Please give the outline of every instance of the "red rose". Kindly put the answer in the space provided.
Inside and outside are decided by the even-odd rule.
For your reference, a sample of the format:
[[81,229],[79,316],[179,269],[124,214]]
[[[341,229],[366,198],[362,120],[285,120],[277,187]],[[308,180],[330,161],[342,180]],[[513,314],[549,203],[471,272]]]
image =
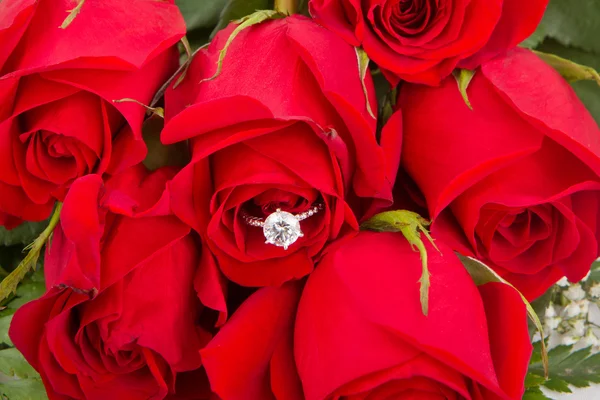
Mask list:
[[60,220],[45,258],[45,272],[47,292],[43,297],[20,308],[14,316],[10,331],[11,339],[33,367],[39,371],[51,399],[162,399],[176,390],[190,391],[180,385],[192,385],[199,394],[203,389],[197,380],[175,379],[180,373],[197,370],[201,365],[199,350],[211,337],[197,323],[203,310],[191,283],[199,260],[198,246],[188,227],[173,216],[168,215],[168,197],[162,196],[167,180],[174,175],[165,169],[148,176],[139,168],[125,171],[118,180],[109,182],[104,189],[99,176],[91,175],[78,179],[72,186],[66,197]]
[[261,288],[246,300],[207,346],[201,350],[203,364],[209,378],[212,390],[223,400],[265,400],[269,399],[286,400],[305,400],[295,364],[293,350],[293,337],[294,323],[298,302],[302,292],[303,282],[296,281],[287,283],[279,287],[271,287]]
[[71,23],[63,29],[61,24],[77,4],[76,0],[14,0],[0,2],[0,117],[0,223],[13,227],[20,220],[42,220],[48,217],[55,200],[62,200],[67,188],[76,178],[91,173],[115,172],[143,160],[146,150],[141,137],[141,128],[145,110],[137,104],[112,102],[127,97],[148,104],[160,85],[177,69],[177,51],[173,45],[185,34],[185,24],[176,6],[167,2],[144,0],[87,0]]
[[[311,273],[313,261],[327,242],[358,229],[357,214],[359,218],[390,202],[392,184],[398,163],[400,135],[383,136],[381,148],[375,138],[376,121],[369,113],[363,86],[368,92],[371,108],[376,106],[372,81],[368,75],[362,83],[355,50],[336,36],[305,17],[294,17],[270,21],[244,29],[228,48],[221,73],[212,80],[205,81],[216,73],[219,54],[235,25],[217,35],[209,47],[197,54],[182,84],[166,93],[167,123],[162,135],[163,142],[170,143],[190,139],[192,160],[174,180],[170,186],[174,212],[183,220],[198,230],[214,255],[221,270],[232,281],[245,286],[275,285]],[[266,243],[262,228],[248,225],[247,218],[264,218],[279,209],[296,214],[321,206],[319,211],[299,224],[304,235],[286,249]]]
[[544,13],[548,0],[439,0],[435,1],[415,0],[311,0],[309,4],[311,13],[317,21],[338,34],[354,46],[363,46],[370,58],[377,63],[386,77],[394,86],[401,79],[411,82],[436,85],[457,67],[473,69],[483,62],[515,46],[533,33]]
[[469,110],[458,91],[455,78],[448,78],[439,89],[407,84],[402,87],[399,104],[404,120],[403,165],[423,192],[432,218],[436,220],[433,229],[460,251],[476,255],[512,282],[529,298],[536,298],[565,274],[572,282],[584,278],[597,256],[600,220],[600,130],[568,84],[551,68],[529,51],[516,49],[505,57],[485,63],[475,75],[467,91],[474,111]]
[[422,315],[417,282],[421,274],[421,263],[419,255],[400,234],[363,233],[325,256],[306,284],[297,312],[294,345],[297,365],[307,400],[344,399],[464,398],[483,399],[521,399],[524,389],[524,381],[532,349],[528,333],[526,309],[518,293],[508,285],[493,283],[477,287],[455,255],[443,244],[437,242],[444,255],[427,245],[431,275],[428,316]]
[[501,399],[521,399],[532,346],[528,334],[526,309],[519,294],[507,285],[492,283],[477,288],[463,266],[450,249],[442,245],[443,257],[429,245],[429,267],[432,273],[429,316],[422,315],[417,282],[421,273],[420,257],[400,234],[359,233],[358,237],[333,245],[303,286],[304,282],[289,282],[279,287],[262,288],[247,299],[209,344],[200,351],[212,389],[224,400],[276,399],[289,400],[432,398],[435,393],[446,398]]

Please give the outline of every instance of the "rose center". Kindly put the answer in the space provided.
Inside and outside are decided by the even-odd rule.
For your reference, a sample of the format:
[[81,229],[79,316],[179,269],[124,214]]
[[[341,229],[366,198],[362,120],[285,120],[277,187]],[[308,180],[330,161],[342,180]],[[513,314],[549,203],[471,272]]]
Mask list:
[[58,158],[73,157],[72,148],[73,143],[67,143],[73,141],[68,138],[66,138],[61,135],[56,134],[46,131],[42,131],[37,134],[41,136],[41,138],[47,149],[48,154],[52,157]]

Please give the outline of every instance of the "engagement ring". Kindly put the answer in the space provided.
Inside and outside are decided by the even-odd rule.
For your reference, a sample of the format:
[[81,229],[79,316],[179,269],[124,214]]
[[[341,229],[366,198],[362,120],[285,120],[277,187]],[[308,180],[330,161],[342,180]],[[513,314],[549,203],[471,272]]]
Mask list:
[[324,208],[324,203],[319,203],[303,213],[298,214],[294,214],[278,209],[267,217],[262,218],[249,215],[246,211],[242,210],[241,214],[243,219],[248,225],[256,227],[262,227],[267,244],[272,244],[279,247],[283,247],[286,251],[289,246],[296,242],[299,237],[303,237],[304,235],[300,227],[300,221],[308,218],[316,214]]

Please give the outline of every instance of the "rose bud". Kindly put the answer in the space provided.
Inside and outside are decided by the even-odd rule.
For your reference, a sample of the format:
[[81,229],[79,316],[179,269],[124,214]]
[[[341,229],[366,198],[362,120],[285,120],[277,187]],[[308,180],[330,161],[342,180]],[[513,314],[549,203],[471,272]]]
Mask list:
[[431,216],[434,220],[433,231],[460,252],[479,258],[516,286],[530,299],[535,298],[565,275],[572,281],[579,281],[589,272],[591,264],[598,256],[600,193],[600,130],[567,82],[534,54],[526,50],[514,50],[506,56],[487,62],[476,73],[467,90],[473,110],[469,109],[462,98],[454,78],[446,79],[440,88],[431,88],[409,84],[402,86],[398,104],[404,120],[403,166],[422,191]]
[[62,201],[69,186],[76,178],[92,173],[115,173],[144,159],[146,151],[141,134],[141,127],[145,112],[144,108],[132,102],[114,102],[129,98],[148,105],[158,89],[178,66],[178,53],[175,44],[186,33],[183,18],[175,5],[162,1],[124,0],[87,0],[70,15],[68,11],[78,4],[72,0],[21,0],[0,2],[0,131],[0,224],[13,227],[21,220],[43,220],[48,217],[56,199]]
[[65,199],[60,219],[46,254],[44,269],[47,291],[44,296],[21,307],[14,316],[10,330],[11,339],[27,360],[40,374],[50,398],[89,399],[162,399],[176,391],[188,392],[193,388],[201,393],[201,380],[177,380],[178,374],[197,370],[201,365],[199,351],[212,336],[197,323],[205,310],[198,299],[192,283],[199,260],[199,247],[194,235],[186,225],[168,213],[168,198],[163,194],[167,180],[174,175],[167,170],[160,170],[148,176],[137,168],[121,173],[127,176],[104,186],[98,175],[89,175],[75,181]]
[[428,317],[421,312],[418,281],[421,274],[421,258],[401,234],[364,232],[342,244],[325,255],[305,286],[297,311],[294,340],[295,360],[307,400],[360,399],[372,400],[421,398],[426,399],[521,399],[532,347],[529,337],[525,304],[515,289],[501,283],[490,283],[477,287],[452,250],[439,241],[435,241],[443,256],[427,242],[431,280]]
[[386,78],[395,86],[400,79],[420,84],[437,85],[457,67],[473,69],[483,62],[514,47],[534,32],[544,13],[549,0],[438,0],[434,1],[416,0],[311,0],[309,4],[310,12],[317,22],[337,33],[353,46],[363,46],[370,58],[378,64]]
[[192,160],[174,179],[170,187],[175,214],[198,231],[215,257],[218,265],[227,278],[244,286],[268,286],[303,277],[312,271],[314,261],[328,241],[358,231],[358,220],[391,203],[391,188],[398,163],[400,132],[382,136],[380,148],[375,135],[376,120],[369,112],[377,104],[370,74],[362,80],[355,50],[335,35],[305,17],[294,16],[270,21],[241,30],[228,47],[221,70],[217,70],[217,61],[235,25],[218,34],[209,47],[196,55],[180,85],[166,91],[166,125],[161,138],[166,144],[190,139]]

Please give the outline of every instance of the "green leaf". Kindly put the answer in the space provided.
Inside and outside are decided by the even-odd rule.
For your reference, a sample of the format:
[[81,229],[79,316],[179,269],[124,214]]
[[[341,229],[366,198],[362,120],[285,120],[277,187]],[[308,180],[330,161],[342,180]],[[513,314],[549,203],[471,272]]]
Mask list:
[[542,22],[547,36],[555,39],[566,46],[574,46],[587,51],[595,52],[600,54],[600,40],[598,40],[598,26],[600,26],[600,1],[596,0],[551,0],[546,11]]
[[[459,257],[476,284],[481,285],[492,282],[498,282],[503,283],[513,288],[520,296],[526,307],[528,316],[535,325],[542,338],[544,332],[542,324],[538,316],[529,302],[515,287],[501,277],[493,270],[482,262],[471,257],[465,257],[459,254]],[[540,341],[541,364],[543,368],[542,373],[537,373],[537,375],[541,375],[547,378],[549,371],[549,367],[548,353],[546,349],[546,345],[544,341]]]
[[376,215],[361,225],[361,228],[381,232],[401,232],[410,244],[413,249],[417,249],[420,254],[422,265],[422,274],[419,281],[420,285],[420,300],[423,314],[428,316],[428,301],[430,282],[430,274],[428,268],[428,257],[426,248],[421,237],[421,233],[426,237],[436,250],[440,251],[435,244],[426,227],[429,226],[429,222],[418,214],[407,210],[400,210],[384,212]]
[[541,384],[545,382],[546,379],[542,376],[537,375],[530,373],[529,372],[526,376],[525,383],[525,387],[527,388],[540,386]]
[[572,391],[569,387],[568,383],[560,379],[549,379],[543,383],[543,386],[555,392],[564,393],[572,393]]
[[0,399],[17,400],[39,400],[48,398],[46,394],[44,386],[39,375],[32,366],[29,365],[24,357],[13,345],[8,335],[8,332],[13,315],[16,309],[22,304],[44,294],[43,281],[43,272],[38,269],[35,273],[27,277],[17,289],[17,297],[8,303],[8,307],[0,312],[0,341],[4,347],[9,346],[11,347],[0,350]]
[[534,33],[528,38],[519,45],[522,47],[532,49],[536,47],[543,42],[547,35],[547,32],[544,24],[540,23],[538,27]]
[[369,64],[370,60],[368,56],[364,50],[360,47],[356,47],[355,49],[357,57],[359,73],[359,76],[363,90],[364,98],[365,96],[367,110],[370,116],[374,119],[377,119],[372,109],[369,99],[369,97],[365,80],[367,73],[369,73]]
[[522,399],[525,400],[552,400],[543,393],[539,387],[531,387],[526,390],[524,394]]
[[188,32],[200,28],[204,28],[213,27],[219,21],[219,17],[228,0],[176,0],[175,3],[179,8],[185,20]]
[[[258,10],[269,10],[273,8],[274,4],[273,0],[228,0],[220,15],[218,23],[211,34],[211,39],[219,31],[227,26],[230,22],[242,19],[243,18],[254,13]],[[196,1],[198,0],[191,0]]]
[[39,374],[29,365],[22,354],[15,348],[8,348],[6,349],[0,350],[0,372],[5,375],[11,377],[16,377],[22,379],[35,378],[39,378]]
[[592,284],[595,283],[599,283],[600,281],[600,262],[598,261],[597,261],[592,264],[590,275],[588,278],[588,282],[589,280]]
[[44,275],[40,267],[34,273],[25,279],[17,289],[15,297],[9,301],[7,305],[0,312],[0,343],[13,347],[13,345],[8,334],[9,328],[14,312],[23,305],[42,296],[45,292]]
[[15,310],[5,310],[9,313],[0,317],[0,343],[4,344],[8,346],[14,346],[8,334],[14,311]]
[[9,379],[5,380],[0,380],[0,392],[9,400],[47,400],[48,397],[41,379],[12,380]]
[[[592,383],[600,383],[600,353],[592,355],[590,348],[586,348],[572,352],[573,346],[560,345],[549,351],[549,364],[548,368],[549,376],[549,380],[543,383],[543,386],[555,391],[566,392],[570,391],[568,385],[580,388],[587,387]],[[542,364],[536,360],[531,363],[529,369],[529,373],[536,375],[540,375],[543,370]]]
[[453,75],[457,82],[459,90],[464,101],[467,106],[471,111],[473,108],[467,94],[467,89],[475,74],[475,71],[464,69],[457,69],[453,71]]
[[0,246],[26,245],[32,242],[45,228],[48,224],[48,220],[40,222],[26,222],[11,230],[7,230],[3,227],[0,227]]
[[19,308],[23,305],[42,296],[45,292],[46,288],[44,282],[28,282],[22,284],[17,287],[16,293],[17,297],[8,304],[6,308],[15,310]]

